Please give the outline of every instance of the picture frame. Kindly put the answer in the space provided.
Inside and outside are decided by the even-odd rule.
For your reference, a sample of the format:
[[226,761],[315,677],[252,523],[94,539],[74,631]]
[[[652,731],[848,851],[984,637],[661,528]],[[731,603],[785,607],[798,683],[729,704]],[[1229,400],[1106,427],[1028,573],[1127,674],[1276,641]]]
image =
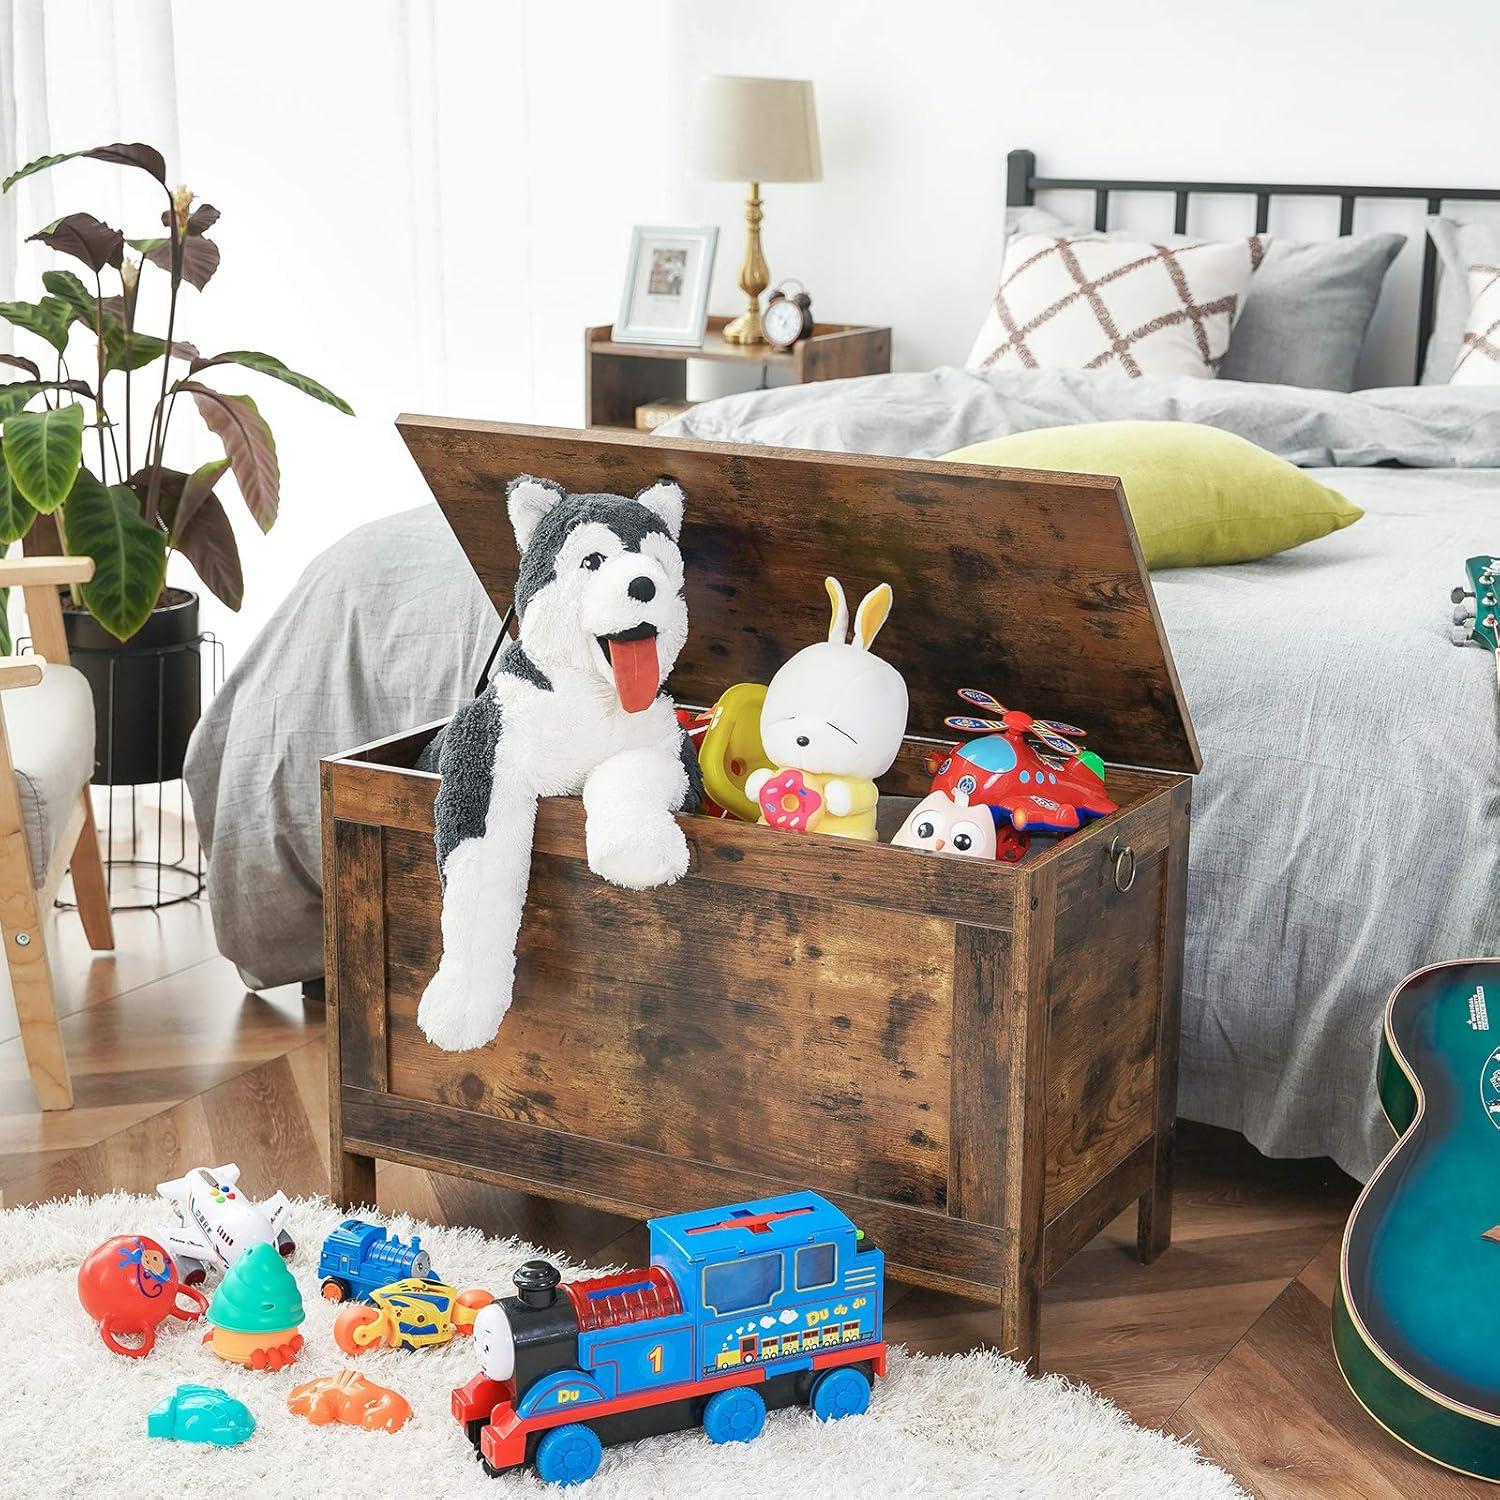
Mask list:
[[619,314],[611,333],[615,342],[694,347],[702,345],[707,325],[707,306],[718,233],[717,226],[697,227],[639,226],[634,228]]

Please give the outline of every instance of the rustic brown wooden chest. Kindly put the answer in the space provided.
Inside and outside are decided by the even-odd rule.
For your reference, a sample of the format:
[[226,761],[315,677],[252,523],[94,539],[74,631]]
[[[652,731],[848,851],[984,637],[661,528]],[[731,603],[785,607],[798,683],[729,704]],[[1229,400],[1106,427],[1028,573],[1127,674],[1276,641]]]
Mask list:
[[891,797],[925,793],[923,762],[960,685],[982,686],[1005,702],[1087,726],[1121,810],[1014,867],[687,817],[693,868],[678,886],[638,894],[602,884],[585,866],[580,801],[543,801],[512,1009],[490,1047],[450,1055],[423,1040],[414,1014],[438,955],[439,886],[431,838],[437,777],[412,769],[435,724],[330,758],[322,767],[333,1194],[345,1203],[375,1202],[375,1158],[464,1175],[641,1217],[809,1185],[827,1194],[884,1247],[893,1276],[969,1295],[994,1306],[993,1343],[1030,1361],[1037,1351],[1039,1287],[1106,1222],[1139,1199],[1139,1254],[1149,1260],[1168,1245],[1190,786],[1197,750],[1124,499],[1115,480],[409,417],[399,425],[496,606],[508,604],[516,561],[502,494],[516,473],[545,475],[573,490],[631,493],[669,474],[689,496],[683,536],[692,635],[670,683],[679,703],[703,705],[736,680],[765,681],[789,653],[826,633],[825,572],[839,575],[853,597],[885,578],[897,600],[878,647],[907,676],[913,735],[882,788]]

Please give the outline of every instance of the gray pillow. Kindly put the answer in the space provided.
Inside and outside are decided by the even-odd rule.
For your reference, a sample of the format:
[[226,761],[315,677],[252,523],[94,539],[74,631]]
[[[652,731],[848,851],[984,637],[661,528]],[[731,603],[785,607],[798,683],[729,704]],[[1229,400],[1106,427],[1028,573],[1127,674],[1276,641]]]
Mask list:
[[1500,260],[1500,220],[1463,223],[1431,215],[1423,221],[1441,259],[1433,330],[1427,349],[1421,379],[1422,385],[1448,384],[1457,359],[1470,307],[1468,268],[1475,263],[1493,264]]
[[[1219,378],[1341,391],[1352,391],[1368,327],[1377,305],[1384,277],[1406,240],[1399,234],[1385,233],[1317,242],[1291,242],[1268,236],[1268,251],[1256,271],[1218,372]],[[1040,207],[1013,209],[1007,223],[1013,233],[1083,232]],[[1117,231],[1121,235],[1139,240],[1140,231]],[[1166,244],[1192,237],[1165,236]]]

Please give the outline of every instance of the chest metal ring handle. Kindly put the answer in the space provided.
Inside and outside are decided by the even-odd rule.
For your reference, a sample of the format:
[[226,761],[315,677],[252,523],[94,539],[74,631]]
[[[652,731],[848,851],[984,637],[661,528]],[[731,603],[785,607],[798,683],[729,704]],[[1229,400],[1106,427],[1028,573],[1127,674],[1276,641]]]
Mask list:
[[1128,892],[1133,886],[1137,869],[1137,860],[1133,848],[1129,845],[1123,843],[1117,835],[1112,841],[1108,853],[1113,862],[1113,879],[1116,889],[1122,893]]

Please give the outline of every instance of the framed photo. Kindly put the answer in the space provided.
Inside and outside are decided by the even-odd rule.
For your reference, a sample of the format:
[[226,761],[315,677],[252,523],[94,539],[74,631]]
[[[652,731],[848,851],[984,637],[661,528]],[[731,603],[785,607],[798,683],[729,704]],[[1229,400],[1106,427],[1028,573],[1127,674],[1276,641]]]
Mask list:
[[612,331],[613,340],[620,342],[696,347],[702,344],[707,323],[707,303],[718,232],[717,228],[636,227],[633,232],[629,263],[619,315]]

